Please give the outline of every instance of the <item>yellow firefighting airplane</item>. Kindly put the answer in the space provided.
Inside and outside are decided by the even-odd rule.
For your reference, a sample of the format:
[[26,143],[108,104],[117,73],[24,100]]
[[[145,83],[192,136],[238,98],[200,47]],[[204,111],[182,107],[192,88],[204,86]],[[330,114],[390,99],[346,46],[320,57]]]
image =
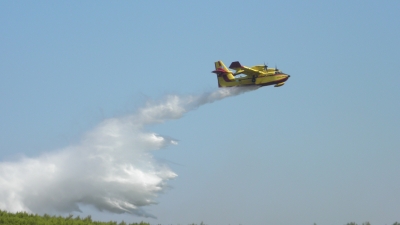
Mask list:
[[238,61],[232,62],[229,68],[235,70],[236,72],[232,72],[226,68],[222,61],[216,61],[215,64],[215,70],[211,72],[217,74],[218,82],[219,87],[224,87],[243,86],[254,85],[259,86],[276,85],[273,87],[279,87],[283,85],[285,81],[287,81],[290,75],[284,73],[276,68],[269,68],[265,65],[258,65],[250,67],[242,66]]

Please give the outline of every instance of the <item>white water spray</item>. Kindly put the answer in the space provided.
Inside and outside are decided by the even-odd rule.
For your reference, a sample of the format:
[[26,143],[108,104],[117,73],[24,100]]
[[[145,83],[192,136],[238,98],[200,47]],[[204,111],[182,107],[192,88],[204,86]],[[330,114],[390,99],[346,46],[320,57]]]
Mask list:
[[23,158],[17,161],[0,163],[0,209],[13,212],[24,211],[41,214],[58,212],[67,213],[80,210],[80,204],[93,206],[99,210],[105,210],[116,213],[128,213],[146,217],[155,217],[145,211],[140,207],[154,204],[158,194],[165,189],[168,180],[175,178],[177,175],[166,166],[156,161],[152,156],[151,151],[161,149],[176,142],[170,139],[154,133],[145,132],[143,128],[147,125],[180,118],[187,112],[208,103],[256,89],[256,87],[235,87],[219,89],[213,92],[187,96],[169,95],[160,101],[149,102],[135,113],[124,117],[107,119],[92,130],[86,133],[78,145],[68,147],[41,155],[35,158]]

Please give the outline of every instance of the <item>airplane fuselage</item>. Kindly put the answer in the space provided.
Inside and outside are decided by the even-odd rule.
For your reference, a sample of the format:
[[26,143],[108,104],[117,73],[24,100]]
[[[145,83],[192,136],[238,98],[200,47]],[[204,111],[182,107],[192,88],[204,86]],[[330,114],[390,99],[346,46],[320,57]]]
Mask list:
[[262,86],[275,85],[275,87],[279,87],[283,85],[285,81],[289,79],[290,75],[284,73],[276,68],[269,68],[265,65],[260,65],[249,67],[243,66],[237,61],[232,63],[229,68],[237,71],[235,72],[230,71],[220,60],[215,63],[215,69],[213,73],[217,74],[218,81],[219,87],[247,86],[252,85],[258,86]]
[[232,82],[232,86],[238,86],[253,85],[266,86],[279,84],[284,82],[288,80],[290,76],[286,74],[282,73],[278,73],[280,74],[268,75],[259,75],[258,77],[254,76],[249,78],[248,77],[240,78],[235,78],[234,82]]

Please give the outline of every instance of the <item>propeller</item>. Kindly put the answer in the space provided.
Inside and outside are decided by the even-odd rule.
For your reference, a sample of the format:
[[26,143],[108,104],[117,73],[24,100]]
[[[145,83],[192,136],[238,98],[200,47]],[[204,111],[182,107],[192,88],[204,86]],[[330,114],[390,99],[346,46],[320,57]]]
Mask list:
[[264,61],[264,69],[266,72],[268,67],[267,64],[266,65]]
[[275,71],[279,71],[277,65],[275,63]]

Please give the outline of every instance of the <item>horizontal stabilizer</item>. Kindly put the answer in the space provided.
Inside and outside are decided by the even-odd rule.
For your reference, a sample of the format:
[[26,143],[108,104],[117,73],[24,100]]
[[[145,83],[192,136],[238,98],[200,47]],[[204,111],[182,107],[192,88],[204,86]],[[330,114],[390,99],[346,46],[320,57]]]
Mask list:
[[211,72],[213,73],[220,74],[225,73],[229,73],[231,72],[222,68],[218,68],[215,70]]

